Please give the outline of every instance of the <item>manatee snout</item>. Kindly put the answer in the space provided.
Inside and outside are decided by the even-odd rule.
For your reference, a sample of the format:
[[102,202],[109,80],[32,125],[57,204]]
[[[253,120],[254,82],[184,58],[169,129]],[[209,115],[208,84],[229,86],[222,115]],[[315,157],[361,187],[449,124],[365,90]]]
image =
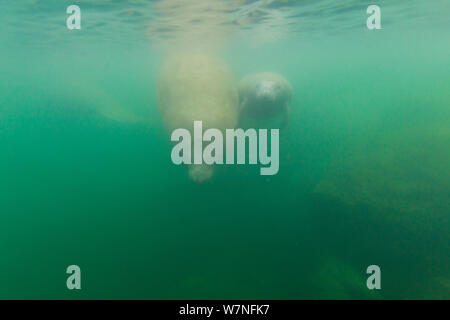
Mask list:
[[255,91],[256,97],[262,100],[266,99],[269,100],[274,101],[276,100],[278,95],[279,95],[279,88],[277,88],[277,84],[273,81],[262,81],[254,85],[256,86]]
[[239,84],[239,103],[242,117],[248,117],[256,119],[266,119],[281,115],[287,119],[290,104],[292,96],[292,89],[290,84],[285,78],[278,74],[269,72],[262,72],[248,75],[241,80]]

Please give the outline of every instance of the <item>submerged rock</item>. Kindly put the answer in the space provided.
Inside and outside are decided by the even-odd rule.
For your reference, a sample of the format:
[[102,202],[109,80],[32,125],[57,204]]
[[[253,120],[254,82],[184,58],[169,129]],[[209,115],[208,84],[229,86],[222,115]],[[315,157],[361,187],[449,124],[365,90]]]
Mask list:
[[315,192],[328,195],[338,199],[349,205],[366,205],[373,208],[397,213],[388,217],[395,221],[399,221],[415,228],[423,228],[426,224],[436,226],[447,221],[450,210],[450,168],[448,164],[450,157],[450,126],[436,125],[377,134],[370,139],[365,138],[336,155],[330,164],[324,177],[316,186]]
[[368,299],[372,298],[381,299],[381,291],[377,290],[368,290],[366,284],[367,277],[364,268],[360,270],[354,266],[339,258],[331,255],[325,254],[321,260],[320,265],[313,275],[310,278],[314,280],[315,286],[315,291],[319,292],[319,296],[314,297],[318,299]]

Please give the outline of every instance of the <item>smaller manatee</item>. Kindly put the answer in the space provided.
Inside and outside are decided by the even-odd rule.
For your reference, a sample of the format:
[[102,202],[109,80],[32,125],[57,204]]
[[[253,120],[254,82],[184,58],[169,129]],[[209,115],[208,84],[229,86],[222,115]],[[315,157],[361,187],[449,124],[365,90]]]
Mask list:
[[240,113],[241,118],[250,118],[258,120],[264,120],[273,118],[281,115],[283,119],[283,126],[287,123],[289,112],[289,108],[292,98],[292,88],[290,84],[285,78],[278,74],[270,72],[262,72],[245,76],[238,84]]

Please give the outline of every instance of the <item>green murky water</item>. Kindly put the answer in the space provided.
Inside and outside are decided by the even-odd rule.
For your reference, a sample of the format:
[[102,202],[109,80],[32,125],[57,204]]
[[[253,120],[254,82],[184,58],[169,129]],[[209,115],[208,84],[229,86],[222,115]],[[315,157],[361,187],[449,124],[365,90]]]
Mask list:
[[[449,1],[380,1],[382,30],[366,29],[366,1],[171,1],[80,1],[82,30],[66,29],[66,8],[72,1],[0,1],[0,298],[177,299],[305,299],[315,298],[348,299],[450,298],[450,222],[450,34],[448,26]],[[289,125],[280,132],[280,172],[273,177],[259,176],[259,166],[218,166],[212,180],[200,186],[189,180],[186,168],[174,165],[170,159],[171,145],[157,107],[156,85],[159,68],[173,48],[196,46],[215,47],[215,53],[226,61],[237,80],[250,72],[275,71],[289,79],[294,91]],[[66,268],[73,263],[82,269],[82,291],[71,291],[66,289]],[[366,267],[373,264],[381,266],[381,290],[366,289]]]

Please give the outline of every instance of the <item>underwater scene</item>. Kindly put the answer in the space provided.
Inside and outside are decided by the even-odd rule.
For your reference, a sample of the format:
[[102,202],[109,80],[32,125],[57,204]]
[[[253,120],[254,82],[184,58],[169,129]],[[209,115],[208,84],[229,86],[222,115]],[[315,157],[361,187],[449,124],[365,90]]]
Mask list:
[[[0,299],[450,299],[450,30],[448,23],[450,0],[393,0],[156,0],[1,0],[0,5]],[[69,265],[81,272],[81,287],[69,291]]]

